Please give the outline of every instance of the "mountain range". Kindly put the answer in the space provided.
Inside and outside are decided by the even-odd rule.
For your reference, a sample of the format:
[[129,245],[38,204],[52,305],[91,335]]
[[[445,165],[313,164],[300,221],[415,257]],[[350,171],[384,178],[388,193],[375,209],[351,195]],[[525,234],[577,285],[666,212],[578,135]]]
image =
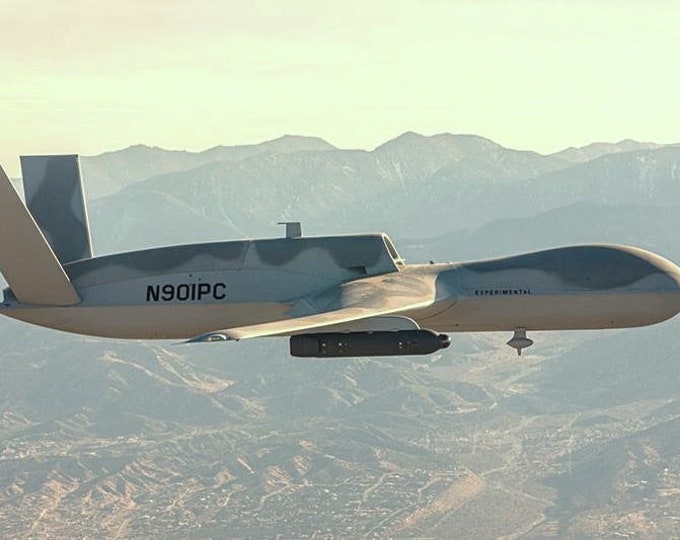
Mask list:
[[[4,320],[0,321],[0,534],[5,537],[346,537],[466,537],[491,538],[674,537],[680,529],[680,453],[678,449],[680,336],[676,319],[651,328],[600,332],[534,333],[536,344],[519,359],[501,334],[453,334],[453,346],[430,357],[303,361],[288,357],[286,340],[273,339],[214,345],[180,346],[165,342],[117,341],[72,336]],[[96,254],[172,243],[283,235],[277,221],[300,220],[307,235],[383,230],[390,233],[402,255],[411,262],[484,258],[571,243],[603,242],[639,245],[679,262],[680,146],[627,141],[569,149],[550,155],[508,149],[480,136],[404,134],[372,150],[339,149],[318,138],[289,136],[257,145],[215,148],[195,153],[139,146],[81,159]]]
[[[593,145],[545,156],[532,152],[510,150],[482,137],[446,134],[427,137],[408,132],[370,151],[337,149],[319,139],[288,136],[258,145],[228,148],[220,147],[200,153],[174,152],[139,146],[82,160],[83,177],[91,200],[90,213],[96,249],[105,252],[164,244],[278,235],[276,222],[298,220],[309,234],[334,234],[384,229],[396,239],[433,237],[480,228],[494,221],[524,219],[576,204],[589,204],[608,208],[624,205],[636,211],[637,207],[675,209],[678,199],[677,164],[680,157],[680,147],[623,141],[615,145]],[[601,235],[601,226],[596,219],[590,222],[594,239]],[[150,175],[151,163],[160,174]],[[115,184],[111,179],[117,177],[125,179]]]

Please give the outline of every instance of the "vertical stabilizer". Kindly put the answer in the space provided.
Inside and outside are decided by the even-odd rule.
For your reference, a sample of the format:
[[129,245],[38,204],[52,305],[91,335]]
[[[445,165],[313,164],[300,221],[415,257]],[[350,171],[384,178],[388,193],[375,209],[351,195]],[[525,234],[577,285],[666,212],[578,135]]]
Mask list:
[[27,206],[61,264],[92,257],[90,234],[78,159],[78,155],[60,155],[56,156],[21,156],[21,164],[24,189]]
[[71,305],[79,303],[80,299],[68,277],[30,214],[0,166],[0,270],[7,281],[15,298],[23,303],[47,305]]

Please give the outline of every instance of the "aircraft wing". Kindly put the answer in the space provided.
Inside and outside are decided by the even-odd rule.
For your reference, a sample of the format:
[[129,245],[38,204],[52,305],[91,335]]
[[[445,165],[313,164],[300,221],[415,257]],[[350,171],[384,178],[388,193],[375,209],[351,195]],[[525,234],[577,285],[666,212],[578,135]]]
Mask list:
[[309,331],[341,331],[350,329],[364,331],[374,330],[415,329],[420,328],[415,321],[399,314],[411,310],[426,307],[432,304],[435,298],[435,289],[433,276],[414,275],[406,276],[399,272],[357,280],[339,285],[314,296],[304,297],[294,304],[288,314],[290,318],[258,324],[212,331],[192,338],[185,343],[226,341],[268,336],[287,335]]

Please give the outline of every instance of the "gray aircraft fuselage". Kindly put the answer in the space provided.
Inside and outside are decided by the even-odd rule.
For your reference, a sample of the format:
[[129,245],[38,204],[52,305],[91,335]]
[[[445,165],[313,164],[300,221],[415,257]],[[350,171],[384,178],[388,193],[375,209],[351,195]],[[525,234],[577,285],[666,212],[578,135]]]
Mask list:
[[[342,283],[380,278],[389,288],[436,288],[434,302],[426,307],[394,313],[415,320],[420,327],[442,332],[472,331],[553,330],[632,327],[652,324],[667,319],[680,311],[680,269],[668,260],[641,249],[606,245],[574,246],[479,262],[413,265],[403,265],[385,234],[239,241],[167,247],[93,258],[66,264],[64,268],[82,300],[75,306],[38,306],[17,304],[8,290],[0,313],[20,320],[65,331],[104,337],[152,339],[185,339],[220,328],[238,327],[271,322],[300,314],[294,311],[300,298],[322,298],[324,291]],[[337,298],[323,310],[337,309]]]
[[680,312],[680,269],[670,261],[642,249],[607,244],[566,247],[484,261],[441,264],[405,265],[386,234],[303,237],[299,223],[287,224],[286,238],[234,241],[164,247],[96,257],[92,257],[88,220],[77,156],[22,156],[25,205],[0,167],[0,270],[9,284],[0,303],[0,314],[41,326],[92,336],[147,339],[187,339],[192,342],[224,341],[269,336],[290,336],[291,354],[298,356],[347,356],[385,354],[427,354],[449,346],[450,338],[437,332],[488,331],[514,331],[509,344],[519,352],[532,344],[526,331],[633,327],[657,323]]

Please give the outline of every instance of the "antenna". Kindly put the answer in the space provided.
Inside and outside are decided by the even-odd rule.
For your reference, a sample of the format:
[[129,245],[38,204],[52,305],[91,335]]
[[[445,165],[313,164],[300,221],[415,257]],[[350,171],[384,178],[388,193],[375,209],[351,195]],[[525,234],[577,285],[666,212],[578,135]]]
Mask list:
[[302,237],[302,230],[300,222],[278,222],[279,225],[286,225],[286,233],[285,237],[290,239],[293,238],[298,238]]

